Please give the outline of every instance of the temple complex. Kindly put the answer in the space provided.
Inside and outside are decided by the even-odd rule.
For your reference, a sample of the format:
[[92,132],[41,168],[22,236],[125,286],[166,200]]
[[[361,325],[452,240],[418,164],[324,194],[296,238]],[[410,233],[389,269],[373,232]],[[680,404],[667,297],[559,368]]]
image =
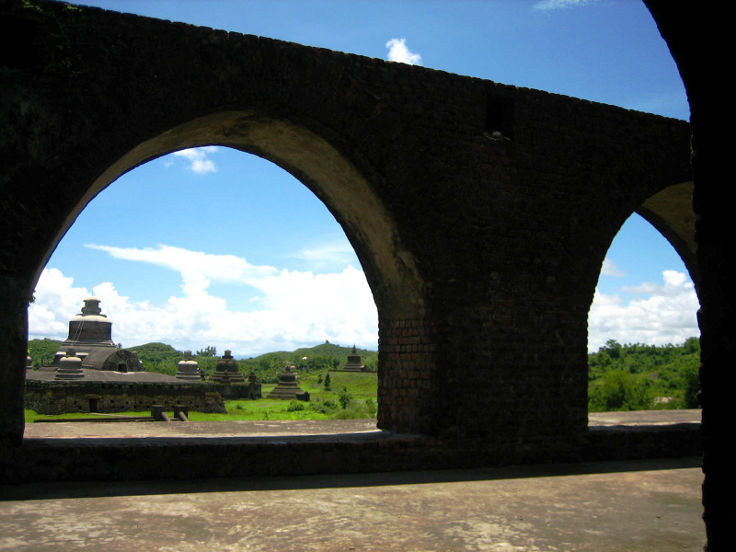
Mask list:
[[361,356],[357,354],[357,351],[355,345],[353,345],[352,352],[348,356],[347,362],[344,366],[343,371],[365,371],[366,367],[362,365]]
[[309,394],[301,389],[296,382],[296,370],[294,365],[286,365],[284,371],[279,377],[279,381],[275,388],[268,394],[267,398],[274,399],[290,399],[309,400]]
[[56,354],[53,365],[59,366],[60,360],[71,352],[73,357],[81,358],[81,367],[86,369],[103,370],[122,372],[136,372],[142,370],[142,365],[135,352],[120,349],[116,346],[111,337],[112,322],[100,311],[100,300],[96,297],[86,297],[81,312],[70,320],[68,336]]
[[118,348],[111,338],[112,323],[100,310],[98,297],[87,297],[80,313],[69,320],[69,334],[56,353],[52,365],[33,369],[32,362],[26,361],[25,394],[25,407],[46,414],[59,414],[67,412],[96,412],[145,411],[158,404],[168,409],[178,406],[205,412],[225,412],[223,397],[214,386],[203,383],[198,365],[188,350],[183,360],[179,362],[176,376],[145,371],[136,353]]

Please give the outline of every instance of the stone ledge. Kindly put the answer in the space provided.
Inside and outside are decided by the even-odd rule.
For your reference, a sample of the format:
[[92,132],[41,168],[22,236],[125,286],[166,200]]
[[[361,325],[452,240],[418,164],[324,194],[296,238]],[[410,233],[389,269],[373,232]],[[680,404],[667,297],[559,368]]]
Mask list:
[[4,448],[0,452],[3,482],[14,482],[173,479],[194,479],[206,477],[227,477],[375,472],[496,466],[518,464],[697,456],[701,453],[700,424],[674,424],[669,426],[606,427],[591,428],[576,445],[553,440],[514,448],[486,442],[451,443],[428,436],[394,433],[380,430],[345,434],[187,437],[99,438],[29,438],[19,447]]

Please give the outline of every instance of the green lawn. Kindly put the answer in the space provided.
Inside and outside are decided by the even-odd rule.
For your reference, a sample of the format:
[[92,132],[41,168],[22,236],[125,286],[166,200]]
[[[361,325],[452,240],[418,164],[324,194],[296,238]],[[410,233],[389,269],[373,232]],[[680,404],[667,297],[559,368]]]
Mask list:
[[[233,400],[225,401],[227,414],[192,412],[188,413],[190,421],[263,420],[313,419],[313,420],[375,417],[377,386],[377,373],[358,373],[330,372],[331,385],[330,390],[325,390],[323,384],[318,383],[319,376],[325,377],[325,373],[315,373],[298,380],[300,387],[310,393],[310,402],[263,398],[258,400]],[[47,419],[63,419],[89,417],[84,413],[73,413],[49,416],[40,414],[28,409],[24,412],[26,423]],[[132,416],[149,416],[151,412],[120,412],[119,415]],[[264,397],[274,388],[274,384],[264,384],[261,389]],[[342,394],[345,401],[345,389],[350,396],[343,409],[340,399]]]

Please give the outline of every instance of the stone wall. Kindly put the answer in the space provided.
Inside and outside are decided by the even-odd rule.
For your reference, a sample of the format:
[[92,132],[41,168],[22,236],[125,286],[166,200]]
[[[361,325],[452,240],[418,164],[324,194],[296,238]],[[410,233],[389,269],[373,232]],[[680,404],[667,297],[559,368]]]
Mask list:
[[150,411],[153,404],[162,405],[169,411],[176,405],[186,405],[190,410],[204,412],[226,412],[222,397],[208,386],[203,384],[129,383],[94,382],[61,382],[25,381],[25,407],[42,414],[52,415],[75,412],[86,413],[93,412],[106,413],[126,411]]
[[268,39],[48,2],[11,0],[1,4],[0,17],[23,55],[6,59],[0,77],[0,128],[7,129],[0,144],[2,202],[0,206],[0,371],[0,438],[16,446],[21,442],[23,423],[22,377],[26,352],[26,306],[38,275],[62,235],[93,196],[126,171],[154,157],[195,145],[218,144],[261,155],[295,175],[324,202],[346,232],[365,271],[379,314],[379,427],[388,430],[428,434],[443,440],[445,453],[459,460],[467,448],[492,447],[513,459],[555,455],[575,447],[586,435],[587,316],[604,255],[623,221],[653,196],[692,179],[688,123],[538,91]]

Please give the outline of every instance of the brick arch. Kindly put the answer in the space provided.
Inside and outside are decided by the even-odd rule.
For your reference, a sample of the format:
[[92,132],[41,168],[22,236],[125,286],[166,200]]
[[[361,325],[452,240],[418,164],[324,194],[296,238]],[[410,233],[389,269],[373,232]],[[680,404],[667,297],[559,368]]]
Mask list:
[[692,180],[676,184],[662,185],[653,189],[657,190],[642,201],[641,193],[631,196],[631,202],[641,201],[640,205],[635,209],[623,209],[618,214],[618,218],[612,219],[614,224],[604,236],[603,247],[598,250],[600,257],[595,260],[598,270],[593,286],[583,284],[589,293],[588,314],[592,305],[594,291],[601,273],[603,263],[608,250],[628,218],[635,213],[651,224],[674,249],[683,262],[698,293],[699,272],[696,254],[695,229],[695,216],[692,201],[693,185]]
[[278,165],[303,183],[324,203],[343,228],[361,263],[374,296],[380,317],[389,318],[415,316],[423,311],[422,283],[411,255],[403,247],[393,220],[367,180],[353,164],[326,140],[307,129],[287,121],[268,118],[254,112],[226,111],[195,119],[177,126],[139,144],[111,164],[90,184],[81,197],[69,211],[36,270],[35,283],[56,246],[81,212],[92,199],[121,175],[150,160],[178,150],[205,145],[221,145],[256,155]]
[[700,275],[697,257],[697,246],[695,236],[695,215],[693,205],[693,181],[672,185],[649,197],[636,212],[656,228],[674,248],[684,263],[696,288],[696,293],[699,289]]

